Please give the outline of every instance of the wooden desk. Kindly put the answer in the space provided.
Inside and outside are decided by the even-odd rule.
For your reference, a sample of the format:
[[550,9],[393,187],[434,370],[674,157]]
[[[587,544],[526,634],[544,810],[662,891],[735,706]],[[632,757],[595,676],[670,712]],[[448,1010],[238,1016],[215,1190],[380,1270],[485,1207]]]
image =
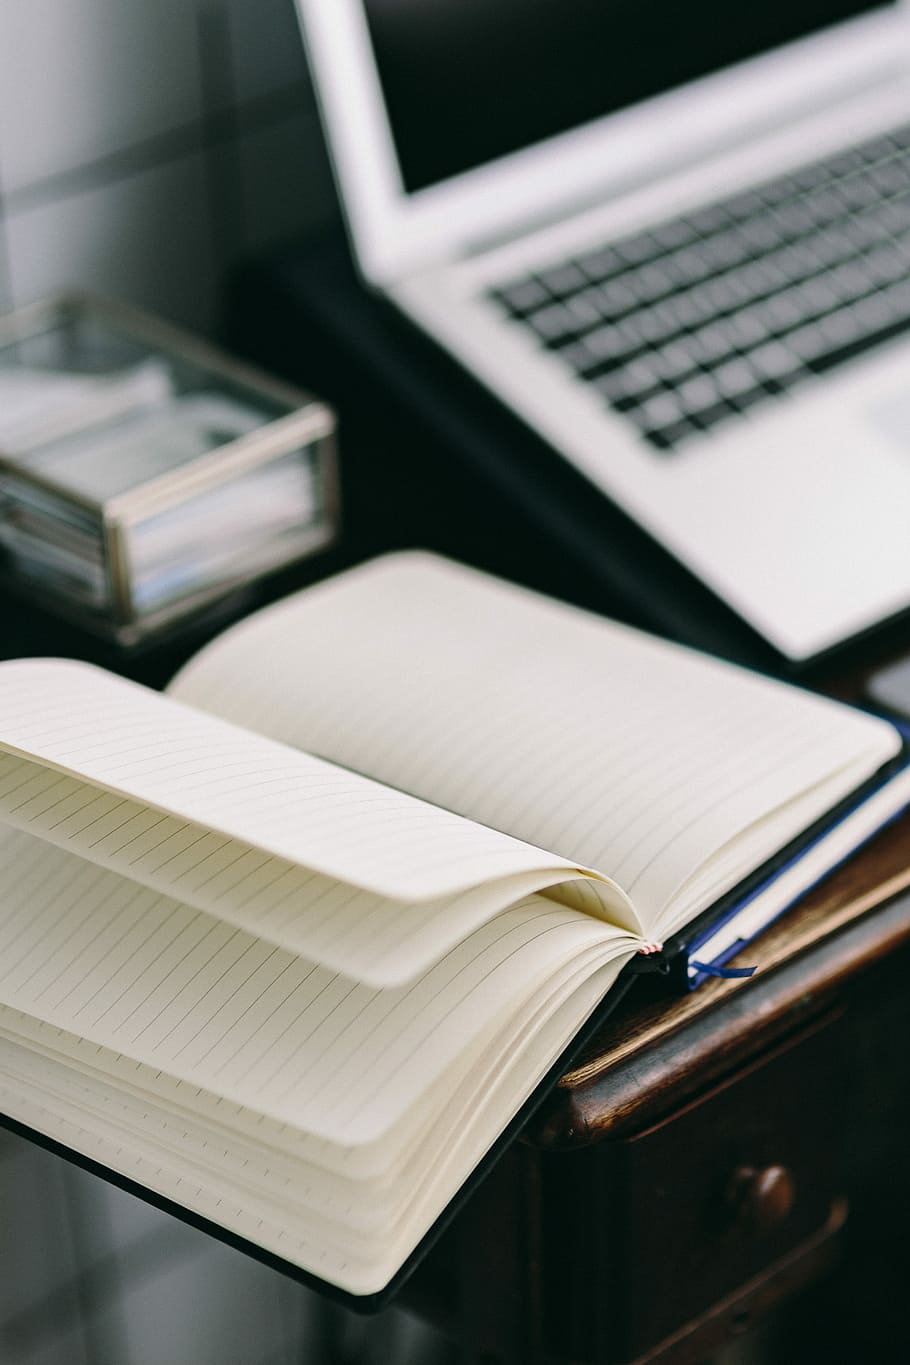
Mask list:
[[886,1344],[904,1305],[888,1291],[910,1271],[903,1218],[910,1210],[903,1156],[910,1130],[906,1052],[910,1021],[910,816],[888,828],[857,858],[754,944],[744,955],[761,970],[750,982],[716,981],[683,998],[666,998],[643,980],[534,1119],[523,1138],[487,1179],[419,1271],[409,1293],[413,1305],[451,1330],[471,1352],[491,1361],[599,1363],[696,1362],[833,1266],[841,1255],[842,1271],[808,1329],[792,1316],[781,1362],[893,1360]]

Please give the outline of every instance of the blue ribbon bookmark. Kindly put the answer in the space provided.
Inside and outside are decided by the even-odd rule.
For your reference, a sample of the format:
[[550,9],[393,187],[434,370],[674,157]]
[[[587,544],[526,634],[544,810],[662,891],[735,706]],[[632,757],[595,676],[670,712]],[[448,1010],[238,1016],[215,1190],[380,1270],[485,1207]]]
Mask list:
[[737,968],[724,966],[714,963],[703,963],[697,960],[690,959],[689,967],[699,973],[707,976],[726,979],[743,978],[751,977],[758,967],[741,967]]

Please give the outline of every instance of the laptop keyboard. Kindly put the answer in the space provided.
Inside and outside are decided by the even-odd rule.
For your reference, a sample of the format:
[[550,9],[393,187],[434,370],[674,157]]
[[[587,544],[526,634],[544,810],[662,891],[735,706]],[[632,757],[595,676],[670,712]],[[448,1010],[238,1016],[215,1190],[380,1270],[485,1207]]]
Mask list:
[[705,207],[514,280],[490,292],[493,300],[611,406],[628,417],[654,449],[672,453],[688,440],[910,328],[910,124]]

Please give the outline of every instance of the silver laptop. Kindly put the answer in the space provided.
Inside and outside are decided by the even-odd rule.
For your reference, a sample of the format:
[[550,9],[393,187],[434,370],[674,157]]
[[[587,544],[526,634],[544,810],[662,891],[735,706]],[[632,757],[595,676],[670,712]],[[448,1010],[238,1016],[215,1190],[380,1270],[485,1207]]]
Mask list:
[[806,660],[910,605],[910,21],[905,0],[769,0],[757,6],[703,0],[297,0],[346,214],[362,274],[484,382],[616,503],[620,504],[790,659]]

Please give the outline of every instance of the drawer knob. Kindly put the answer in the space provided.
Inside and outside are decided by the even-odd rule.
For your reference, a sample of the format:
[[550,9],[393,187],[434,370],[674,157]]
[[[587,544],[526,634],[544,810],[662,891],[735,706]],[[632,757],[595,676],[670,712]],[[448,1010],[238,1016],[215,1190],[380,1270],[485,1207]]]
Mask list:
[[785,1221],[793,1206],[796,1194],[795,1181],[790,1171],[782,1165],[771,1165],[761,1168],[745,1165],[735,1171],[728,1190],[728,1204],[739,1226],[761,1234],[773,1231]]

